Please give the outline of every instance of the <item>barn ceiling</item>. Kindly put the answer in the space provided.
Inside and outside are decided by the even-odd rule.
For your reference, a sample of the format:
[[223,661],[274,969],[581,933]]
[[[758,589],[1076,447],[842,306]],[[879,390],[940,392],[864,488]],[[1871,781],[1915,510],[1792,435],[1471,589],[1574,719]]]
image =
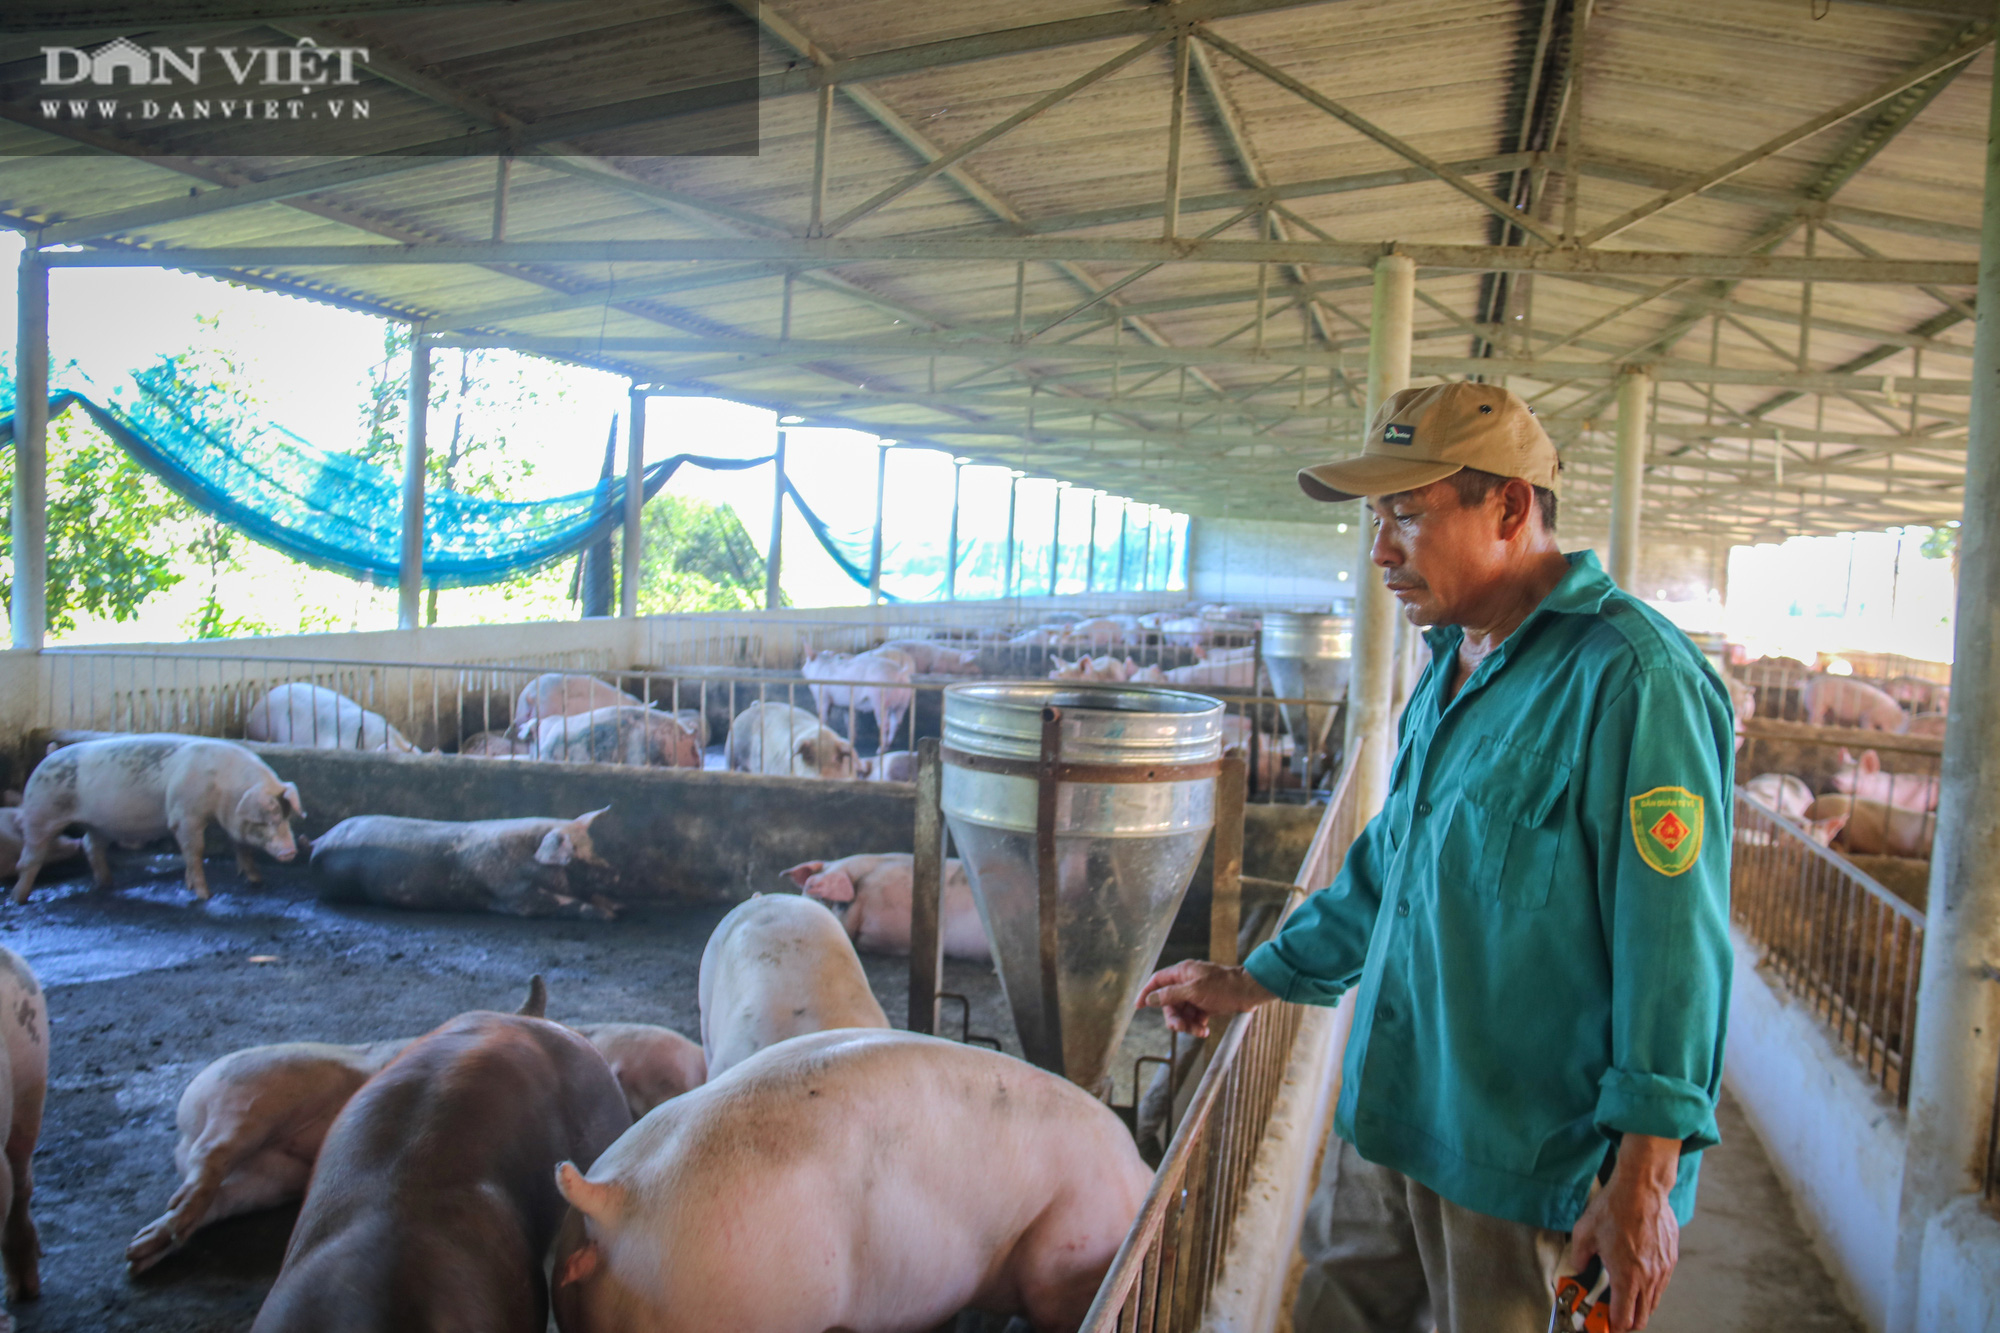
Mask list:
[[616,371],[675,392],[720,395],[1206,515],[1331,518],[1296,494],[1295,467],[1359,448],[1374,258],[1395,249],[1417,263],[1416,379],[1500,379],[1532,401],[1565,454],[1565,529],[1586,534],[1606,523],[1617,374],[1643,366],[1658,382],[1644,519],[1651,533],[1733,539],[1946,521],[1960,513],[1992,39],[1991,6],[1950,0],[1189,0],[1167,5],[1094,0],[789,0],[741,9],[762,43],[759,151],[753,156],[657,156],[661,127],[699,139],[735,76],[705,66],[698,39],[716,0],[427,4],[406,0],[22,0],[0,14],[0,84],[33,79],[48,43],[365,46],[381,87],[339,157],[276,155],[261,141],[165,140],[11,101],[0,120],[0,217],[61,263],[168,263],[414,321],[445,345],[510,345]]

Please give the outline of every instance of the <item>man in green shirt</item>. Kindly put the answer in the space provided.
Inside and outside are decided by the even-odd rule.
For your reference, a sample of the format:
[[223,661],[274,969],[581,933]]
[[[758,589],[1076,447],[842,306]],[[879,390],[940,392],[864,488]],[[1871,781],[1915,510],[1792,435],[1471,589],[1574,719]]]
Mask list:
[[1458,383],[1396,393],[1377,416],[1362,456],[1301,471],[1301,487],[1321,501],[1368,497],[1376,533],[1371,557],[1411,623],[1426,627],[1433,660],[1405,706],[1387,802],[1355,841],[1333,886],[1312,896],[1241,968],[1189,961],[1155,974],[1141,996],[1177,1030],[1204,1034],[1209,1018],[1278,999],[1328,1005],[1357,990],[1341,1092],[1302,1246],[1308,1262],[1294,1323],[1301,1333],[1546,1333],[1555,1275],[1602,1258],[1614,1333],[1645,1326],[1677,1261],[1678,1227],[1692,1212],[1700,1150],[1718,1142],[1715,1120],[1731,969],[1727,927],[1734,718],[1725,685],[1683,633],[1610,581],[1590,552],[1566,557],[1555,544],[1557,453],[1528,406],[1504,387]]

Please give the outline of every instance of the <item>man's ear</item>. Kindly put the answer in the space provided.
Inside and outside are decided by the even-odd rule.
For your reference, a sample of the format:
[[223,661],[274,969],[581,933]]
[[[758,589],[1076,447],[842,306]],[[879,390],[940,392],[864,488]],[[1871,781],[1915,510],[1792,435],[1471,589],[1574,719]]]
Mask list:
[[1511,540],[1528,524],[1534,520],[1537,506],[1532,485],[1524,479],[1508,477],[1498,490],[1500,501],[1500,535],[1503,540]]

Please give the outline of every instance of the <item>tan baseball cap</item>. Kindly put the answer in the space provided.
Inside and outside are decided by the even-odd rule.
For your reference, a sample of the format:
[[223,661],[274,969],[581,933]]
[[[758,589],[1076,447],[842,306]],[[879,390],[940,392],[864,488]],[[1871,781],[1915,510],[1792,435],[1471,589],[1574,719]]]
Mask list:
[[1362,454],[1299,470],[1298,482],[1309,497],[1334,503],[1422,488],[1467,468],[1528,481],[1533,485],[1556,492],[1559,463],[1555,447],[1526,401],[1502,386],[1472,382],[1455,382],[1400,391],[1391,396],[1371,422]]

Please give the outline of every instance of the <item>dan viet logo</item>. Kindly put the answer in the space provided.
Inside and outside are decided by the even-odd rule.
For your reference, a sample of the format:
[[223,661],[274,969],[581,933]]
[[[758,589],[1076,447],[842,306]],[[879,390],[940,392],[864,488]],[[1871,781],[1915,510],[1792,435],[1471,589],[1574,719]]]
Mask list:
[[[90,50],[69,46],[43,46],[42,90],[67,89],[67,96],[40,96],[43,119],[158,123],[193,120],[358,120],[370,117],[369,99],[331,94],[358,84],[370,49],[357,46],[322,47],[307,37],[290,46],[144,47],[124,36]],[[148,90],[148,95],[134,98],[106,97],[94,91],[121,87]],[[212,87],[223,77],[235,92],[218,95]]]

